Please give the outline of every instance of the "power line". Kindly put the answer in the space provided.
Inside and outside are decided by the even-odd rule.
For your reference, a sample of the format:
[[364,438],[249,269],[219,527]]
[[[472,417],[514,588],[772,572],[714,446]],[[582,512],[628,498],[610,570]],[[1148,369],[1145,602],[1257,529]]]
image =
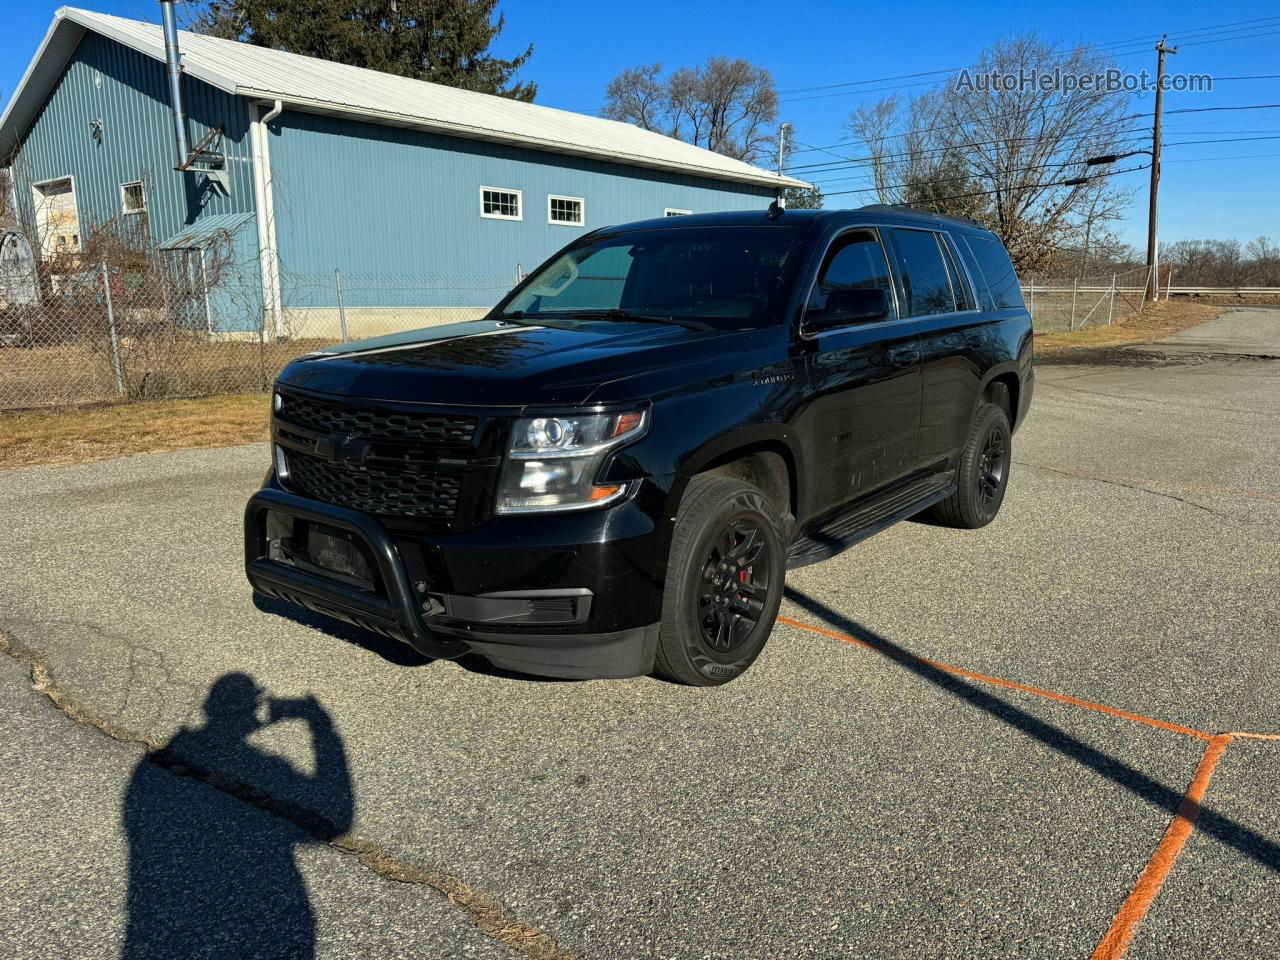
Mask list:
[[[1078,164],[1082,161],[1066,161],[1053,163],[1038,164],[1001,171],[1003,175],[1055,169],[1061,171],[1066,167]],[[988,175],[979,173],[972,173],[961,176],[938,178],[929,177],[914,183],[926,183],[930,185],[937,184],[990,179]],[[876,192],[882,189],[888,190],[904,188],[913,185],[912,181],[905,183],[880,186],[876,185],[839,191],[828,195],[841,195],[847,193]]]
[[[1280,134],[1271,136],[1253,136],[1165,142],[1165,147],[1222,143],[1249,142],[1280,139]],[[1004,172],[1009,173],[1030,171],[1036,169],[1060,169],[1085,162],[1083,158],[1049,161],[1045,163],[1019,168]],[[944,178],[940,180],[932,180],[929,182],[947,182],[951,180],[980,179],[987,175],[976,171],[964,177]],[[842,182],[859,179],[859,177],[844,177],[825,181],[826,183]],[[1123,151],[1129,144],[1121,143],[1117,149]],[[821,185],[821,180],[815,177],[815,182]],[[869,176],[869,173],[864,173],[860,176]],[[867,188],[873,190],[877,188]]]
[[[785,89],[777,92],[782,96],[798,93],[803,93],[906,79],[913,79],[940,73],[949,73],[967,68],[962,66],[943,68],[920,72],[797,88]],[[1233,21],[1173,32],[1176,37],[1188,36],[1226,28],[1240,29],[1250,25],[1275,21],[1280,21],[1280,15],[1240,21]],[[1150,35],[1142,35],[1123,40],[1107,41],[1100,45],[1095,45],[1095,49],[1105,49],[1109,47],[1124,47],[1140,42],[1147,44],[1154,38]],[[1066,44],[1057,44],[1051,50],[1061,50]]]
[[[830,174],[841,174],[854,168],[867,168],[874,165],[874,162],[854,164],[843,164],[827,171],[817,171],[806,175],[815,182],[834,182],[857,179],[857,176],[831,177]],[[1132,131],[1123,131],[1121,138],[1111,146],[1119,152],[1127,149],[1133,144],[1145,142],[1146,132]],[[1050,160],[1036,166],[1043,168],[1058,166],[1062,167],[1083,163],[1086,157],[1071,155],[1064,159]],[[1091,139],[1092,134],[1081,137],[1064,138],[1063,149],[1075,152],[1086,140]],[[954,147],[944,147],[916,153],[905,153],[893,156],[897,157],[917,158],[954,149]],[[864,169],[860,176],[869,176],[869,170]],[[1000,140],[989,143],[1005,143],[1010,141]],[[1078,151],[1085,154],[1091,151]],[[1024,138],[1032,141],[1036,138]]]
[[[1265,159],[1280,157],[1280,153],[1263,153],[1187,158],[1178,158],[1162,161],[1163,164],[1182,163],[1220,162],[1242,160]],[[823,196],[838,196],[856,193],[876,192],[881,188],[872,186],[864,188],[829,192],[823,191]],[[1112,172],[1111,176],[1136,170],[1148,169],[1149,164],[1136,167]],[[954,199],[978,195],[980,194],[967,194],[935,199],[937,200]],[[902,189],[907,184],[886,185],[885,189]],[[983,194],[993,194],[1001,191],[984,191]],[[948,182],[946,181],[930,181],[934,182]],[[1033,168],[1023,168],[1028,170]],[[1088,179],[1097,179],[1092,177]]]
[[[981,196],[988,196],[1008,192],[1008,187],[990,190],[978,191],[942,197],[930,198],[933,203],[949,200],[962,199]],[[1141,165],[1079,178],[1081,182],[1096,180],[1131,172],[1148,169],[1150,164]],[[1054,180],[1036,184],[1020,185],[1022,189],[1037,189],[1068,185],[1061,181]],[[838,196],[868,191],[859,189],[832,192],[823,196]],[[898,184],[886,189],[899,189],[908,185]]]
[[1274,135],[1270,136],[1256,136],[1201,140],[1177,141],[1170,142],[1163,144],[1166,146],[1174,146],[1198,144],[1243,142],[1280,139],[1280,135]]
[[[850,137],[838,142],[821,147],[809,147],[808,150],[792,151],[794,153],[817,151],[828,152],[831,147],[850,146],[861,143],[871,144],[891,139],[907,137],[912,135],[967,126],[972,124],[971,119],[945,124],[941,124],[918,128],[871,138]],[[1148,113],[1135,113],[1101,122],[1097,125],[1108,125],[1128,120],[1146,120]],[[1006,113],[999,113],[985,119],[1000,119],[1016,117],[1024,114],[1025,110],[1011,110]]]
[[[844,90],[812,96],[791,96],[791,94],[808,93],[812,91],[831,90],[941,74],[949,74],[976,66],[972,64],[967,66],[942,68],[914,73],[851,81],[779,91],[779,102],[794,102],[843,96],[852,93],[867,93],[933,84],[939,80],[924,80],[871,90]],[[1183,44],[1188,46],[1272,36],[1280,32],[1243,32],[1260,24],[1270,27],[1280,25],[1280,17],[1271,16],[1252,20],[1238,21],[1169,33],[1176,38],[1194,37]],[[1129,40],[1092,45],[1096,51],[1109,52],[1118,57],[1125,57],[1146,52],[1152,37],[1137,37]],[[1060,52],[1066,47],[1063,43],[1050,47],[1050,52]],[[1237,36],[1216,36],[1233,33],[1241,34]],[[1199,36],[1217,39],[1194,39]],[[1273,78],[1263,74],[1259,79]],[[1132,50],[1125,50],[1126,47],[1136,47]]]
[[[790,168],[791,172],[818,171],[845,166],[863,165],[886,159],[927,154],[965,147],[1017,142],[1032,141],[1040,138],[1006,138],[933,148],[922,151],[905,151],[895,154],[884,154],[878,158],[873,156],[843,158],[843,163],[821,163],[805,164]],[[1165,115],[1214,112],[1234,112],[1280,108],[1280,103],[1191,108],[1182,108],[1165,111]],[[858,142],[872,143],[894,138],[970,125],[971,121],[920,128]],[[1132,120],[1146,119],[1146,113],[1136,113],[1099,122],[1096,127]],[[996,116],[1017,116],[1021,111],[1012,111],[1008,114]],[[841,143],[828,145],[834,147],[845,145]],[[809,148],[826,152],[826,148]],[[1121,134],[1137,131],[1116,131]],[[1087,134],[1079,139],[1088,139]]]
[[[855,166],[873,164],[886,160],[907,157],[918,157],[975,147],[1021,143],[1033,143],[1045,138],[1041,135],[1020,137],[1004,137],[988,140],[977,140],[926,148],[919,150],[910,150],[863,157],[841,157],[839,162],[826,162],[800,165],[788,168],[790,173],[823,172]],[[1134,118],[1124,117],[1109,121],[1103,121],[1095,125],[1095,131],[1085,134],[1063,136],[1063,142],[1082,142],[1096,138],[1096,127]],[[1139,132],[1134,130],[1113,131],[1119,136]],[[930,127],[916,132],[929,132]]]
[[1173,163],[1184,163],[1252,159],[1280,157],[1280,153],[1266,153],[1262,154],[1231,155],[1212,157],[1184,158],[1178,158],[1163,161],[1164,164]]

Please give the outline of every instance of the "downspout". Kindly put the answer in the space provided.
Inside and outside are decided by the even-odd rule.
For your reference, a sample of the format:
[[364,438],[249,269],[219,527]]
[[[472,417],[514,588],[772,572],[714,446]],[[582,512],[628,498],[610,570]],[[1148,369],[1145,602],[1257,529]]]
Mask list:
[[177,158],[175,169],[184,170],[189,163],[191,154],[181,84],[182,71],[176,23],[175,0],[160,0],[162,15],[170,103],[174,129]]
[[260,270],[261,274],[264,332],[264,338],[274,341],[283,334],[282,299],[274,211],[272,177],[267,124],[279,117],[283,110],[283,102],[277,98],[268,111],[263,114],[261,105],[252,102],[249,106],[251,123],[250,130]]

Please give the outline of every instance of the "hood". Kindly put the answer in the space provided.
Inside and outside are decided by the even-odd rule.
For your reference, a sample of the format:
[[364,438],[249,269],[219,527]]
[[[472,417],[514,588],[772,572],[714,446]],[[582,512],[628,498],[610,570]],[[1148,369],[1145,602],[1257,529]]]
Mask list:
[[674,325],[609,321],[557,322],[556,326],[517,326],[493,320],[477,320],[365,340],[305,355],[288,364],[279,378],[283,384],[330,394],[379,400],[466,405],[581,404],[601,385],[651,370],[723,354],[742,331],[696,331]]

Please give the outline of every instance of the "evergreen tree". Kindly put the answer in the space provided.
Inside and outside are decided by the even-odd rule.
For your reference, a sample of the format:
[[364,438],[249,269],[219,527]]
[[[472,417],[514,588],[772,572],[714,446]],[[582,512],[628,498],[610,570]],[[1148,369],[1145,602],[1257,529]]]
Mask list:
[[209,0],[188,10],[189,27],[197,32],[474,91],[533,101],[537,85],[512,79],[532,54],[532,45],[510,60],[486,52],[503,29],[505,17],[496,11],[496,0],[233,0]]

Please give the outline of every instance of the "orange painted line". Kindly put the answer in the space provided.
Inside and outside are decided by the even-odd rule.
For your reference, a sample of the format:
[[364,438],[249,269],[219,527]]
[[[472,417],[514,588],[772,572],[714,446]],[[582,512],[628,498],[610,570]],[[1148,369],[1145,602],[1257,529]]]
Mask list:
[[1172,869],[1194,827],[1201,810],[1201,802],[1217,765],[1232,737],[1228,734],[1219,734],[1210,740],[1177,812],[1144,869],[1131,893],[1115,916],[1110,927],[1092,954],[1092,960],[1121,960],[1135,933]]
[[975,672],[950,664],[907,653],[889,652],[876,645],[853,636],[779,615],[778,622],[870,650],[879,654],[928,666],[953,675],[1037,696],[1159,729],[1192,737],[1208,742],[1212,740],[1214,735],[1188,727],[1163,721],[1117,708],[1021,683]]

